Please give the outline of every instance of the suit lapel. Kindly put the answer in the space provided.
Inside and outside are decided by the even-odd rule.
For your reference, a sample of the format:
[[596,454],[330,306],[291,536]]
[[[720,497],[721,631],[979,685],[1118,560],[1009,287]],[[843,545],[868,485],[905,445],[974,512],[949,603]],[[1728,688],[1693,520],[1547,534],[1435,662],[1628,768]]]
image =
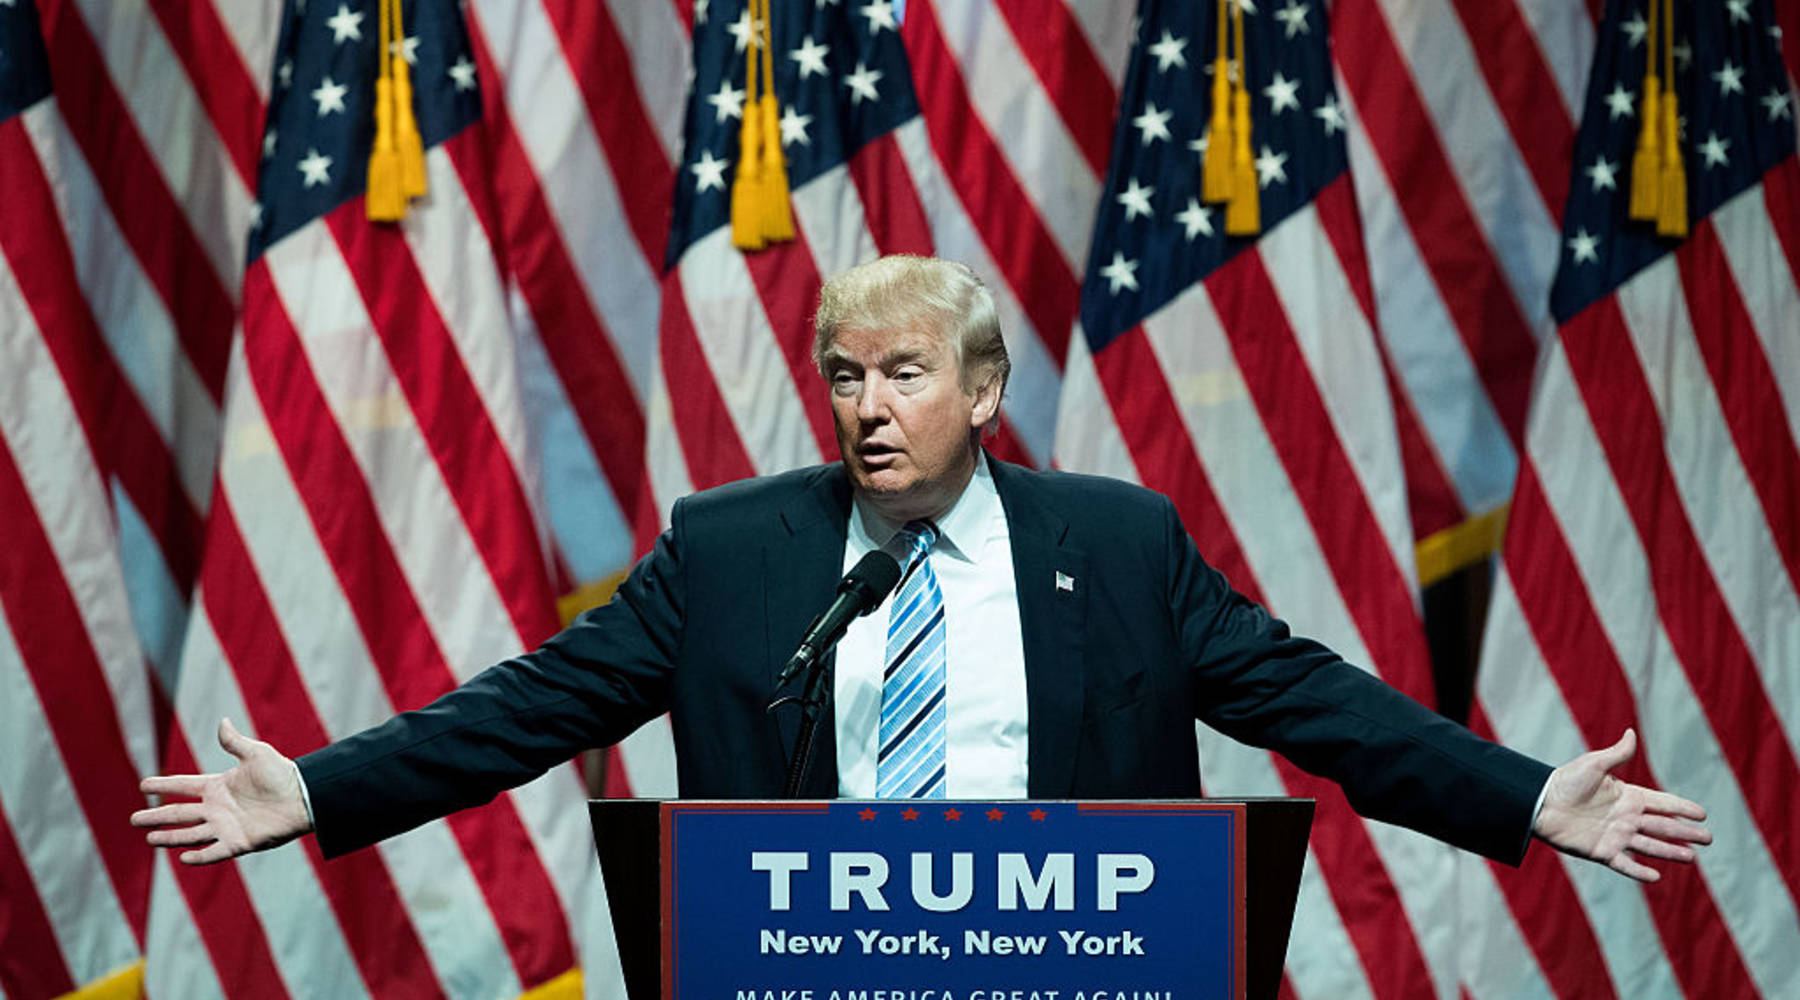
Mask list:
[[[768,689],[772,691],[777,674],[794,651],[814,617],[827,607],[841,578],[849,497],[848,481],[841,464],[824,467],[807,493],[780,511],[781,531],[771,533],[764,542],[762,566],[765,609]],[[817,728],[811,767],[801,793],[808,798],[835,798],[838,787],[835,747],[834,706],[828,697]],[[798,734],[801,713],[798,706],[786,705],[774,712],[784,761],[791,757]],[[800,683],[796,680],[783,693],[799,693]]]
[[1087,572],[1086,554],[1065,546],[1067,521],[1043,505],[1037,494],[1019,481],[1020,470],[990,459],[990,466],[1008,521],[1023,643],[1027,688],[1028,726],[1028,795],[1035,798],[1068,797],[1072,788],[1085,686],[1083,675]]

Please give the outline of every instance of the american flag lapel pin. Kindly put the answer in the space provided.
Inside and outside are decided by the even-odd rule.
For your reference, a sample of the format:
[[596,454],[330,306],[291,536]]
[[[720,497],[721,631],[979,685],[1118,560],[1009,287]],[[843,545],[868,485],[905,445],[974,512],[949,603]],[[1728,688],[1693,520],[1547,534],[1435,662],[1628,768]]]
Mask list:
[[1073,592],[1075,587],[1075,582],[1074,578],[1060,571],[1055,571],[1055,586],[1058,591],[1063,592]]

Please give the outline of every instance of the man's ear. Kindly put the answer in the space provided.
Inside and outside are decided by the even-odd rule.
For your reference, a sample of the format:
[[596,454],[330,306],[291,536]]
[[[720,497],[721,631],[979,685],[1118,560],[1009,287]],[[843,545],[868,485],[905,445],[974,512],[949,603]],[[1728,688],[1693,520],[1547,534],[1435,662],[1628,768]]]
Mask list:
[[998,413],[1002,392],[1001,379],[990,376],[975,392],[970,426],[981,429],[994,420]]

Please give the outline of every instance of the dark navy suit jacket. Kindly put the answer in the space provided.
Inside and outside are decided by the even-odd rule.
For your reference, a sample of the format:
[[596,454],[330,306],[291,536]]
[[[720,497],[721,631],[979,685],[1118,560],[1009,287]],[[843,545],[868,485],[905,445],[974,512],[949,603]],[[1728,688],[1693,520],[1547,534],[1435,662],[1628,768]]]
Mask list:
[[[1491,857],[1516,863],[1526,847],[1532,808],[1549,766],[1477,738],[1289,629],[1238,593],[1202,560],[1166,497],[1115,480],[1032,470],[989,460],[1009,525],[1024,645],[1028,714],[1028,794],[1034,798],[1158,798],[1198,796],[1202,787],[1192,722],[1197,718],[1243,742],[1280,751],[1302,768],[1338,781],[1363,815],[1405,825]],[[678,501],[668,530],[607,605],[587,612],[538,650],[497,665],[431,705],[301,758],[321,845],[328,856],[355,849],[521,784],[585,748],[612,743],[666,710],[672,717],[681,795],[696,798],[777,798],[798,724],[796,710],[764,714],[775,676],[815,614],[829,603],[841,574],[850,496],[846,472],[836,464],[722,486]],[[826,711],[805,794],[828,799],[838,791],[831,713]]]

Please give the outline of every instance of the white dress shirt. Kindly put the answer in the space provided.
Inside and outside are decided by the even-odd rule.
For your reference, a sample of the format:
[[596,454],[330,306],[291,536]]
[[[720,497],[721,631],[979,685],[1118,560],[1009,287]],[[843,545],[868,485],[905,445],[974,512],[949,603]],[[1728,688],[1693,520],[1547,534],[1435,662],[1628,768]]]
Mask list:
[[[1023,798],[1027,790],[1028,712],[1022,637],[1008,523],[983,454],[971,482],[949,512],[936,522],[940,535],[929,556],[943,596],[946,628],[946,772],[948,798]],[[890,598],[877,609],[851,623],[837,649],[834,677],[835,732],[840,797],[871,798],[876,795],[877,742]],[[845,573],[864,555],[886,543],[902,525],[889,525],[858,501],[849,519],[844,558]]]

